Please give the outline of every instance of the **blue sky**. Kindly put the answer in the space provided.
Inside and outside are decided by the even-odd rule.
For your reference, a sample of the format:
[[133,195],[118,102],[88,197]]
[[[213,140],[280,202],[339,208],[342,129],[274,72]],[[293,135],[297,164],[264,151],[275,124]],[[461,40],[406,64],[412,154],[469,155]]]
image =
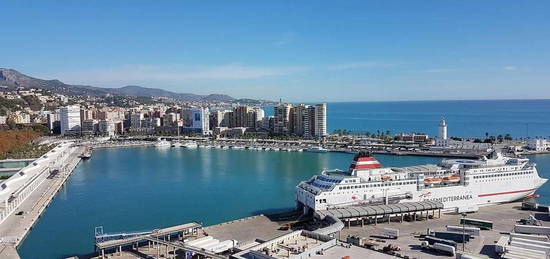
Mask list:
[[442,99],[497,99],[550,98],[550,1],[485,0],[469,1],[268,1],[10,1],[1,2],[2,19],[0,67],[13,68],[32,76],[49,79],[55,78],[67,83],[111,87],[138,85],[199,94],[224,93],[237,97],[258,98],[296,102],[325,101],[435,100]]

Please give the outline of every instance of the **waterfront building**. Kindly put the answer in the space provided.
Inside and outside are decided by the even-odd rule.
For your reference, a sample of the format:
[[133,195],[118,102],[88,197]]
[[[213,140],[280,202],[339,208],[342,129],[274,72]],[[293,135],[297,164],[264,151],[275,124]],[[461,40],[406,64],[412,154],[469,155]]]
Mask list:
[[272,132],[274,128],[274,116],[266,116],[261,120],[260,124],[260,128],[264,130],[266,130]]
[[326,103],[321,103],[323,104],[316,104],[315,107],[315,136],[318,137],[323,137],[327,136],[327,113],[326,115],[327,110]]
[[219,127],[227,126],[227,122],[224,126],[224,117],[226,112],[221,110],[213,110],[215,111],[211,111],[209,117],[209,126],[211,130],[214,130],[214,128]]
[[[59,135],[60,129],[59,130],[60,124],[60,116],[59,111],[55,111],[57,112],[50,113],[46,115],[47,119],[48,129],[50,130],[50,134],[51,133],[57,132]],[[57,130],[54,129],[58,128],[57,129]]]
[[1,125],[6,124],[7,120],[7,117],[5,116],[0,116],[0,123]]
[[303,131],[303,136],[306,137],[310,138],[315,136],[315,107],[313,106],[309,106],[304,110],[303,121],[304,130]]
[[263,109],[262,109],[258,107],[253,107],[247,114],[247,119],[246,126],[247,128],[256,129],[260,127],[260,123],[263,118],[265,115]]
[[108,136],[112,136],[116,135],[116,130],[115,121],[111,120],[100,120],[98,123],[98,131],[101,135]]
[[252,112],[252,107],[248,106],[238,106],[234,108],[233,116],[235,116],[235,123],[234,127],[250,127],[249,120],[250,113]]
[[236,127],[232,128],[224,127],[216,127],[215,129],[214,127],[213,134],[215,135],[225,137],[238,137],[243,135],[247,130],[247,128],[245,127]]
[[152,119],[151,117],[151,121],[152,127],[160,127],[161,125],[161,118],[157,117],[153,117]]
[[[177,125],[178,117],[177,113],[171,112],[170,113],[166,113],[164,117],[163,118],[163,126],[166,126]],[[183,115],[183,110],[182,113]]]
[[425,134],[415,134],[417,133],[405,134],[403,133],[397,136],[399,140],[407,142],[424,143],[428,143],[429,141],[429,136]]
[[94,135],[98,130],[98,123],[97,121],[92,119],[90,119],[82,121],[81,133],[84,135]]
[[87,109],[82,107],[80,110],[80,119],[82,122],[87,120],[91,120],[94,119],[92,110]]
[[528,149],[536,151],[547,151],[549,148],[550,150],[550,141],[546,140],[548,139],[540,138],[537,138],[533,139],[529,139],[527,144]]
[[130,114],[130,128],[134,129],[138,129],[142,127],[142,121],[144,118],[144,114],[143,114],[139,111],[135,111]]
[[199,133],[203,135],[207,135],[210,134],[209,123],[209,108],[199,108],[182,109],[182,113],[183,127],[184,131],[187,132]]
[[301,104],[291,108],[290,113],[291,129],[291,133],[300,136],[305,136],[305,128],[306,130],[305,124],[309,122],[305,121],[308,119],[307,116],[307,110],[310,106],[303,104]]
[[274,128],[273,132],[277,134],[288,134],[289,132],[290,110],[293,106],[290,104],[286,104],[280,103],[274,107]]
[[61,135],[65,136],[70,135],[79,135],[81,129],[80,112],[80,108],[77,104],[72,106],[66,106],[60,108],[60,131]]

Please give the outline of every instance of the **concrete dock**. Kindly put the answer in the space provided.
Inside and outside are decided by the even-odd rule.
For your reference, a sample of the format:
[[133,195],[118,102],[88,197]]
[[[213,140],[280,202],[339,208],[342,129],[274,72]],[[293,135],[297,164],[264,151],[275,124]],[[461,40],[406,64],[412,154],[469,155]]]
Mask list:
[[19,258],[16,249],[24,239],[58,192],[64,184],[74,169],[80,161],[79,155],[83,152],[84,148],[79,147],[69,150],[71,151],[67,156],[64,162],[64,166],[60,168],[59,173],[53,176],[47,176],[25,200],[20,203],[16,210],[18,212],[22,212],[21,215],[16,215],[20,213],[12,213],[8,215],[0,225],[0,258],[11,259]]
[[[380,222],[376,225],[372,224],[364,225],[359,224],[346,227],[340,232],[338,244],[321,254],[312,255],[311,258],[340,258],[347,255],[353,258],[398,258],[394,256],[386,254],[381,251],[383,247],[389,244],[396,245],[402,250],[397,253],[402,257],[415,258],[441,258],[443,255],[420,249],[421,235],[426,234],[428,228],[434,231],[444,231],[447,225],[458,226],[461,216],[455,213],[448,213],[442,212],[440,218],[409,222]],[[494,226],[493,230],[482,230],[480,236],[475,237],[465,244],[464,251],[470,254],[480,254],[492,258],[498,258],[494,248],[495,243],[503,233],[512,231],[514,224],[519,220],[533,214],[545,226],[550,226],[550,219],[546,213],[520,210],[521,203],[517,202],[483,207],[478,211],[467,216],[471,218],[494,221]],[[289,233],[294,230],[281,230],[282,222],[275,222],[263,215],[258,215],[205,227],[200,232],[205,236],[211,236],[220,240],[235,240],[239,242],[238,249],[246,249]],[[169,254],[164,254],[157,255],[157,249],[141,248],[138,253],[135,249],[106,254],[110,258],[157,258],[169,256],[174,256],[173,251]],[[370,239],[369,241],[374,244],[373,249],[354,246],[347,244],[346,240],[349,235]],[[400,236],[396,239],[387,239],[383,237],[382,232],[384,228],[394,228],[400,230]],[[183,248],[175,251],[178,256],[183,256]],[[457,252],[462,252],[462,244],[459,244]],[[306,223],[305,228],[310,228]]]

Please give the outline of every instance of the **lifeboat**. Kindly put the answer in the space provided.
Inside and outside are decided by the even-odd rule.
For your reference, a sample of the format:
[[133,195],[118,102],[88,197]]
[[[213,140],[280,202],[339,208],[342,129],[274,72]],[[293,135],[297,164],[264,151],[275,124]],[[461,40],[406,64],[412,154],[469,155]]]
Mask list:
[[440,178],[435,177],[433,178],[426,178],[424,179],[424,183],[429,184],[438,184],[442,182],[442,179]]
[[391,181],[392,179],[392,177],[390,176],[385,175],[380,178],[384,181]]
[[456,183],[460,181],[460,177],[458,176],[450,176],[446,177],[443,177],[443,182],[448,183]]

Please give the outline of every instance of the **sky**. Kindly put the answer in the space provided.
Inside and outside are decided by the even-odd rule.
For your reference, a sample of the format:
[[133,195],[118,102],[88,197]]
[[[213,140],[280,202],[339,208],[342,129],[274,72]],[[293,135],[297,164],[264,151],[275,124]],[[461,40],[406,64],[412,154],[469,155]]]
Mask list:
[[289,102],[482,99],[531,99],[550,98],[550,1],[485,0],[357,1],[146,1],[135,0],[101,1],[32,1],[8,0],[1,3],[2,25],[0,36],[0,67],[12,68],[31,76],[47,79],[58,79],[66,83],[110,87],[121,87],[127,85],[162,88],[170,91],[203,94],[217,93],[228,94],[234,97],[276,100],[282,99]]

